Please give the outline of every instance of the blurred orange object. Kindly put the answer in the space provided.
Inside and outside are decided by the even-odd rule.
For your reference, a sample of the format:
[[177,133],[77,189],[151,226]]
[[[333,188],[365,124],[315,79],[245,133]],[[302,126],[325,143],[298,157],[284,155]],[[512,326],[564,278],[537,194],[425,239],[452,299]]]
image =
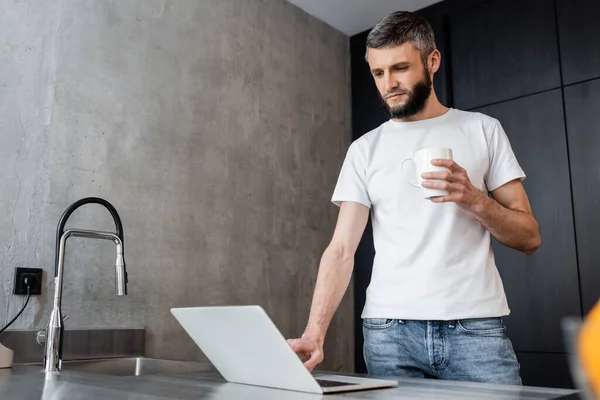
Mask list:
[[596,397],[600,399],[600,300],[592,309],[585,319],[578,336],[577,342],[578,350],[581,366],[589,384]]

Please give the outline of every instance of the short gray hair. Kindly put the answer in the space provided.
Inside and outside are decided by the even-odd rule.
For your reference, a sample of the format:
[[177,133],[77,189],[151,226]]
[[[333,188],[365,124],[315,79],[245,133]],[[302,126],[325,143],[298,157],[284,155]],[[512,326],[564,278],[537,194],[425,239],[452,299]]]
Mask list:
[[379,49],[399,46],[405,43],[410,42],[420,51],[424,66],[426,66],[428,56],[436,49],[435,38],[433,30],[431,26],[426,19],[415,13],[404,11],[398,11],[388,15],[378,22],[368,35],[366,42],[367,51],[364,56],[367,60],[368,48]]

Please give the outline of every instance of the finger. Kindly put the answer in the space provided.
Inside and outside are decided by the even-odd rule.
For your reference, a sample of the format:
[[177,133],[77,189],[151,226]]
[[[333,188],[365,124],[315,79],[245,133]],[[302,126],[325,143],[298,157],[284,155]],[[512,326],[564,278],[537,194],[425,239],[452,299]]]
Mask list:
[[309,360],[304,363],[305,367],[310,371],[312,371],[323,359],[323,355],[319,352],[314,352]]
[[449,171],[432,171],[430,172],[425,172],[421,175],[423,179],[430,180],[445,180],[449,181],[452,180],[453,176],[451,172]]
[[298,339],[290,339],[289,338],[288,343],[293,350],[297,353],[300,353],[306,350],[306,344],[302,341]]
[[430,197],[429,200],[433,203],[440,203],[449,202],[449,196],[437,196],[435,197]]
[[451,191],[454,187],[452,184],[447,181],[442,181],[428,180],[421,183],[422,187],[432,189],[438,189]]
[[294,352],[301,358],[305,360],[310,359],[313,352],[317,350],[317,346],[310,341],[303,339],[293,339],[288,341],[288,343]]
[[429,200],[434,203],[441,203],[452,202],[456,202],[457,200],[454,196],[450,195],[446,195],[448,196],[440,196],[430,197]]
[[432,165],[444,167],[448,168],[453,172],[458,172],[462,170],[462,169],[454,160],[448,159],[432,159],[431,162]]

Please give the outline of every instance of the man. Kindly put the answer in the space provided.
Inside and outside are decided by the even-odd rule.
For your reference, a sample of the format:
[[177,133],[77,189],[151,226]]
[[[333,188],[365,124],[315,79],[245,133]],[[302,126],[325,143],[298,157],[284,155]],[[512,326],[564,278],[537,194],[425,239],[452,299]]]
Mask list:
[[[371,212],[376,254],[363,312],[364,356],[369,374],[513,384],[521,384],[517,359],[501,318],[509,313],[503,286],[494,261],[490,235],[509,247],[530,255],[541,243],[539,229],[521,181],[525,178],[505,133],[497,120],[479,113],[461,111],[443,106],[438,100],[431,82],[442,61],[430,25],[418,15],[406,12],[396,12],[381,20],[368,35],[366,58],[376,85],[391,119],[352,143],[342,167],[332,200],[340,209],[333,237],[322,257],[308,323],[302,338],[289,340],[289,344],[305,361],[309,371],[323,360],[323,342],[332,317],[350,282],[355,252]],[[448,171],[424,173],[422,187],[448,190],[448,195],[425,199],[421,190],[404,183],[400,163],[421,148],[448,147],[453,149],[453,160],[443,159],[431,160],[432,165],[447,167]]]

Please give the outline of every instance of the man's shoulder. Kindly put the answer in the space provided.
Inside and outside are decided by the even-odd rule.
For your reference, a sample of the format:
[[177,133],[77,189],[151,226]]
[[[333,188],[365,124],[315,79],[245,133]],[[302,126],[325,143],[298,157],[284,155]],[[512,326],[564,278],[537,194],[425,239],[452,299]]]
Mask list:
[[368,149],[371,148],[374,143],[378,141],[379,138],[382,134],[386,127],[390,123],[387,121],[375,128],[367,132],[358,138],[352,141],[349,149],[354,150],[361,152],[368,152]]
[[379,137],[389,124],[389,120],[388,120],[375,128],[365,133],[354,141],[354,143],[368,144],[374,141]]
[[457,109],[453,109],[456,120],[462,123],[470,123],[480,125],[485,128],[489,128],[492,127],[498,123],[497,119],[481,112],[475,111],[469,111]]

